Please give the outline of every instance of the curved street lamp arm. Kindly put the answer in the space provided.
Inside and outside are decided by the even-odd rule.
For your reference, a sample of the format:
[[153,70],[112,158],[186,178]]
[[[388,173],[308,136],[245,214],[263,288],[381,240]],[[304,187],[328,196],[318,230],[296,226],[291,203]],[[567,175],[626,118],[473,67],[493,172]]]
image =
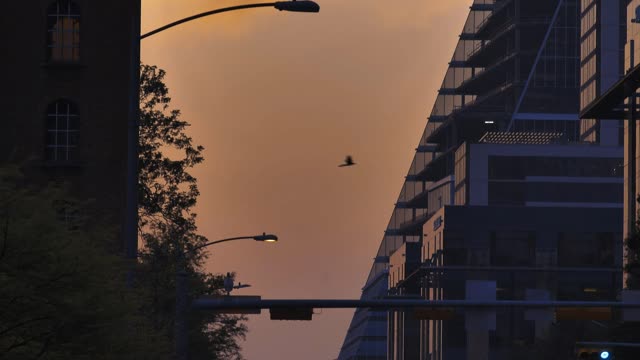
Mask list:
[[262,7],[273,7],[277,4],[274,2],[270,3],[264,3],[248,4],[229,7],[217,9],[205,12],[184,18],[180,20],[173,22],[161,27],[144,34],[140,36],[140,40],[172,27],[176,26],[183,23],[207,16],[229,11],[244,9]]
[[235,237],[218,240],[207,243],[196,247],[190,250],[190,252],[195,251],[208,246],[223,242],[231,241],[235,240],[248,239],[254,240],[255,236],[242,236],[240,237]]

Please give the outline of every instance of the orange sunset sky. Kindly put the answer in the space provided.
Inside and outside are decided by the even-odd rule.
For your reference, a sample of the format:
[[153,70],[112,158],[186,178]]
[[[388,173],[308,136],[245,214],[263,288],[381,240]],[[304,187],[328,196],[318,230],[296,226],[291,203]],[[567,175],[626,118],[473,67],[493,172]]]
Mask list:
[[[238,295],[260,295],[264,298],[358,298],[411,161],[472,0],[406,0],[397,2],[377,0],[317,0],[321,8],[319,14],[287,13],[268,8],[249,9],[211,16],[168,30],[141,41],[142,62],[165,68],[173,106],[181,110],[196,143],[205,146],[205,162],[194,171],[198,179],[201,192],[198,208],[200,232],[211,240],[267,232],[278,234],[280,241],[275,245],[246,241],[231,242],[212,247],[206,270],[218,272],[236,271],[238,280],[253,287],[234,291]],[[248,359],[336,359],[354,309],[340,310],[318,310],[312,322],[270,321],[268,311],[250,317],[248,338],[243,344],[243,355]],[[142,0],[142,33],[175,20],[208,10],[251,2],[208,0]],[[338,169],[346,154],[352,154],[357,166]]]

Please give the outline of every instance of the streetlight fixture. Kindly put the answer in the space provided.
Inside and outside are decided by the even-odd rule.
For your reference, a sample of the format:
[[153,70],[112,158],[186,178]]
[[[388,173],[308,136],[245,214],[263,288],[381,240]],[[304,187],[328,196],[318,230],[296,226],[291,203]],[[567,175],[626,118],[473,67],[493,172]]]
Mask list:
[[263,233],[262,235],[254,236],[253,239],[257,241],[271,242],[276,242],[278,241],[278,237],[275,235],[271,234],[267,234]]
[[268,242],[270,243],[278,241],[278,237],[273,234],[268,234],[264,233],[260,235],[248,236],[235,237],[218,240],[206,243],[193,248],[190,252],[193,252],[202,248],[219,243],[237,240],[252,240],[264,242]]
[[[261,7],[273,7],[280,11],[318,13],[321,7],[313,1],[305,0],[280,1],[268,3],[247,4],[217,9],[194,15],[171,23],[144,34],[140,35],[140,2],[137,0],[137,10],[132,20],[132,31],[137,36],[132,36],[132,42],[131,46],[132,54],[130,74],[130,84],[127,144],[126,200],[125,215],[124,237],[126,259],[137,259],[138,239],[138,166],[139,126],[139,77],[140,55],[140,41],[145,38],[177,25],[203,17],[229,11]],[[131,284],[132,271],[128,276],[127,283]],[[271,241],[266,239],[262,241]]]
[[186,252],[183,246],[180,250],[178,257],[176,276],[176,291],[175,312],[174,331],[176,356],[178,360],[188,360],[188,337],[187,320],[188,298],[186,262],[186,255],[194,252],[200,249],[219,243],[238,240],[253,240],[262,242],[273,243],[278,242],[278,237],[273,234],[266,234],[264,231],[261,235],[245,236],[227,238],[206,243],[193,248]]
[[[131,51],[129,105],[127,139],[127,165],[125,223],[124,230],[125,256],[129,259],[137,259],[138,239],[138,158],[139,136],[139,86],[140,44],[141,40],[165,30],[183,23],[207,16],[230,11],[261,7],[272,7],[281,11],[318,13],[320,8],[318,4],[312,1],[304,0],[280,1],[269,3],[248,4],[217,9],[194,15],[171,23],[141,35],[140,22],[141,7],[138,0],[132,19],[132,26]],[[181,249],[178,260],[176,276],[176,310],[175,328],[176,354],[178,360],[187,360],[187,346],[186,319],[187,299],[185,250]],[[246,239],[267,242],[275,242],[279,239],[275,235],[263,233],[262,235],[224,239],[204,244],[191,250],[194,251],[217,243],[235,240]],[[131,287],[133,270],[127,274],[127,284]]]
[[187,17],[173,22],[151,31],[140,36],[140,40],[175,26],[200,18],[224,12],[261,7],[273,7],[280,11],[298,12],[317,13],[320,9],[319,5],[313,1],[303,0],[294,0],[290,1],[282,1],[267,3],[262,3],[246,4],[234,6],[212,10]]
[[275,8],[281,11],[304,12],[311,12],[315,13],[319,12],[320,8],[318,4],[313,1],[298,1],[295,0],[291,1],[284,1],[276,2],[274,5]]

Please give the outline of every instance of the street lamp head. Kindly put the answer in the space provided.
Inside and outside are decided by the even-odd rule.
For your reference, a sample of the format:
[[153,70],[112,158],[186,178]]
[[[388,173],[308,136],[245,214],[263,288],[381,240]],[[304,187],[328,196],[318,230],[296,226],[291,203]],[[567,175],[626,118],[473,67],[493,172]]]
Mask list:
[[275,235],[271,234],[267,234],[263,232],[263,234],[261,235],[254,236],[253,239],[257,241],[270,242],[276,242],[278,241],[278,237]]
[[304,0],[282,1],[275,2],[274,7],[280,11],[305,12],[310,12],[315,13],[319,12],[320,8],[318,4],[313,1]]

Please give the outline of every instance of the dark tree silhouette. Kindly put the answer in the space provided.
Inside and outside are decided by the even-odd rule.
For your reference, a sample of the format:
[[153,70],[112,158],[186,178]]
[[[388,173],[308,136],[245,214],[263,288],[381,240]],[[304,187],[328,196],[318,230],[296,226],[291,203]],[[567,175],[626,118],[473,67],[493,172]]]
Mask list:
[[[194,209],[199,193],[196,179],[189,171],[204,160],[202,155],[203,147],[194,145],[191,137],[186,134],[188,123],[180,119],[180,110],[169,109],[170,99],[164,80],[165,72],[155,66],[141,65],[140,82],[140,102],[139,211],[140,221],[139,233],[143,247],[140,253],[142,268],[141,274],[137,277],[141,287],[147,290],[147,306],[143,310],[153,321],[157,329],[161,329],[172,339],[173,333],[176,262],[184,248],[187,253],[186,258],[190,298],[221,293],[223,279],[221,275],[208,274],[202,270],[205,253],[196,247],[207,242],[206,238],[198,233]],[[202,312],[191,312],[189,320],[190,357],[194,359],[241,359],[239,341],[244,338],[247,331],[244,317]]]
[[122,257],[109,252],[107,248],[113,241],[114,230],[100,225],[93,219],[90,227],[74,208],[88,208],[80,204],[75,204],[61,187],[27,186],[24,179],[15,168],[0,168],[0,359],[137,359],[148,358],[167,359],[171,349],[169,341],[153,329],[148,320],[136,310],[143,306],[137,290],[125,288],[124,273],[128,267]]

